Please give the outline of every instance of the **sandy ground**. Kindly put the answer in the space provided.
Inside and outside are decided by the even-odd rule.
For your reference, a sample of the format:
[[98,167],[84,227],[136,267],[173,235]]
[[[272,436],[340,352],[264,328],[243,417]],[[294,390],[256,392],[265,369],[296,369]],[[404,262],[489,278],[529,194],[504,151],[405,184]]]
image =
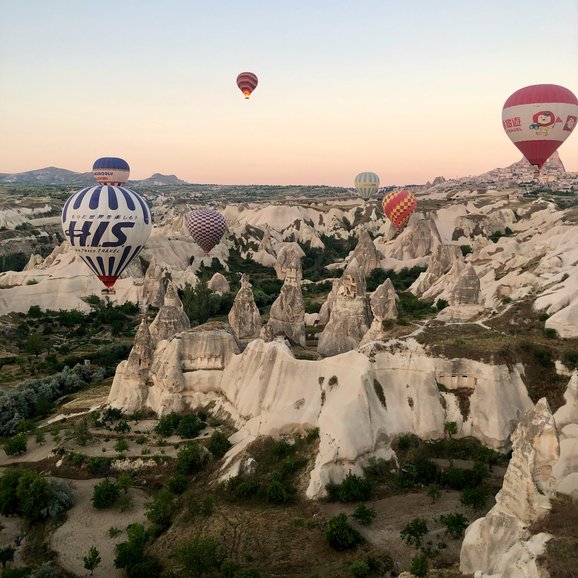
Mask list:
[[[94,479],[85,481],[71,480],[76,500],[75,506],[68,512],[67,521],[54,532],[51,541],[51,547],[58,555],[58,562],[67,570],[79,576],[84,576],[88,574],[84,567],[83,559],[91,547],[95,546],[99,552],[102,560],[100,566],[94,571],[94,577],[103,578],[122,577],[124,572],[114,567],[114,549],[116,544],[126,540],[126,527],[132,523],[145,523],[144,504],[150,500],[144,491],[134,489],[128,490],[133,499],[134,507],[129,511],[123,512],[115,508],[103,510],[96,510],[92,505],[91,501],[94,486],[103,480]],[[109,536],[108,531],[112,526],[123,531],[114,539]]]
[[[445,528],[435,520],[442,514],[461,512],[471,523],[486,512],[475,513],[463,507],[460,502],[460,492],[443,490],[440,498],[434,505],[425,492],[394,496],[379,500],[367,502],[367,506],[375,509],[377,516],[370,526],[361,526],[351,516],[358,504],[320,503],[320,509],[329,518],[344,512],[349,516],[349,521],[365,538],[368,542],[374,544],[387,553],[399,564],[399,570],[408,570],[411,560],[418,552],[415,548],[407,546],[400,537],[400,530],[415,518],[420,517],[426,520],[428,532],[425,542],[431,540],[435,548],[442,541],[447,544],[440,555],[445,560],[459,560],[459,553],[461,546],[461,540],[454,540],[445,534]],[[490,503],[488,509],[494,504]]]
[[23,520],[18,517],[8,517],[0,516],[0,522],[2,529],[0,532],[0,548],[11,546],[17,548],[14,557],[14,561],[10,567],[24,566],[25,564],[22,559],[21,554],[24,547],[24,541],[17,547],[15,542],[16,538],[24,535],[23,524]]
[[36,443],[34,436],[29,436],[27,442],[27,452],[21,455],[15,456],[7,456],[3,450],[0,451],[0,467],[3,466],[28,462],[37,462],[49,457],[57,445],[53,440],[51,435],[47,433],[46,435],[45,442],[41,444]]

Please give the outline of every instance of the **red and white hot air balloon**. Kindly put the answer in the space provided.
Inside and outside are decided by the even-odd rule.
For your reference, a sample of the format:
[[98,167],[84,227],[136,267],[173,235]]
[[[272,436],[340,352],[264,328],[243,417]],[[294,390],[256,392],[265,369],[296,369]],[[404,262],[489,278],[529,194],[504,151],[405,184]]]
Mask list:
[[578,117],[578,98],[568,89],[558,85],[548,84],[539,84],[525,87],[516,91],[508,98],[503,107],[502,114],[502,123],[507,135],[530,163],[539,171],[548,159],[568,137],[576,126]]
[[191,212],[186,215],[186,221],[188,229],[193,239],[203,250],[207,254],[219,243],[226,230],[226,223],[224,217],[216,211],[209,209],[198,209]]
[[403,189],[396,191],[392,191],[383,198],[382,205],[385,214],[398,230],[402,228],[407,222],[416,209],[417,203],[415,195],[408,190]]

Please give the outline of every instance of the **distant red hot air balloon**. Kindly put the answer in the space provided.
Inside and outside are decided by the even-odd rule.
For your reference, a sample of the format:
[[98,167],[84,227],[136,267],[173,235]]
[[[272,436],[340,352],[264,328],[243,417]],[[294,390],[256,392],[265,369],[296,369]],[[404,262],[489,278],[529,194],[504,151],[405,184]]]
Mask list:
[[571,91],[559,85],[547,84],[541,84],[524,87],[513,93],[504,104],[502,112],[502,123],[507,135],[530,163],[540,170],[544,164],[573,131],[577,123],[578,113],[578,99]]
[[253,73],[249,72],[241,72],[237,77],[236,83],[239,88],[243,93],[247,100],[258,84],[258,80],[257,76]]
[[187,214],[186,219],[188,229],[193,239],[203,250],[207,254],[219,243],[226,229],[226,223],[224,217],[216,211],[209,209],[197,209]]
[[409,190],[399,190],[391,192],[385,196],[382,202],[384,213],[398,230],[402,228],[407,222],[415,210],[417,205],[416,197]]

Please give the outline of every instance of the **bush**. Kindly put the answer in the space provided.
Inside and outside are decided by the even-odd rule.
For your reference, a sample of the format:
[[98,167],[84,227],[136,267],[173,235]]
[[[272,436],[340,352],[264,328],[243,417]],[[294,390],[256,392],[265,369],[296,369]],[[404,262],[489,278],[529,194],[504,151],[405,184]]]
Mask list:
[[176,432],[178,436],[184,439],[191,439],[197,437],[202,430],[206,427],[206,424],[200,420],[196,415],[186,415],[181,417],[180,421],[177,427]]
[[325,531],[325,535],[330,546],[337,551],[342,551],[354,548],[359,544],[363,542],[363,537],[348,523],[346,514],[342,513],[330,520],[327,525]]
[[176,467],[178,473],[185,474],[189,474],[197,472],[201,470],[208,459],[203,447],[198,444],[189,443],[179,450],[176,457],[177,466]]
[[148,519],[155,527],[155,533],[159,533],[169,528],[172,522],[172,517],[174,514],[176,507],[173,496],[168,490],[164,489],[159,492],[153,497],[153,501],[148,503],[145,505],[146,515]]
[[124,439],[119,439],[115,442],[114,446],[114,450],[119,453],[121,453],[128,450],[128,444],[126,440]]
[[200,576],[198,577],[213,575],[219,568],[224,558],[224,554],[215,539],[198,536],[193,539],[186,542],[174,552],[174,557],[188,576]]
[[352,576],[356,578],[364,578],[370,574],[370,570],[369,566],[366,561],[360,560],[354,560],[350,566],[350,571]]
[[405,543],[409,545],[412,545],[417,548],[421,547],[423,539],[428,532],[426,521],[422,518],[417,517],[410,522],[400,531],[400,536]]
[[485,509],[489,496],[488,488],[482,487],[465,488],[462,492],[460,499],[461,502],[464,506],[469,507],[476,512]]
[[215,431],[211,436],[208,442],[207,447],[211,453],[216,457],[219,458],[223,457],[230,448],[232,444],[229,441],[227,436],[221,432]]
[[115,505],[120,495],[120,489],[117,484],[106,479],[94,487],[92,502],[93,506],[97,509],[105,509]]
[[366,526],[371,524],[376,517],[376,513],[375,509],[368,507],[364,504],[360,504],[355,510],[352,516],[357,521],[361,524]]
[[[132,569],[136,567],[144,561],[144,550],[148,540],[148,535],[142,524],[130,524],[126,529],[128,540],[120,543],[115,546],[116,556],[114,562],[116,568],[125,568],[128,576]],[[140,576],[148,576],[147,574],[141,574]],[[135,576],[139,576],[138,574],[132,574]]]
[[181,416],[176,413],[172,412],[168,414],[161,417],[158,422],[156,426],[154,431],[160,435],[164,437],[168,437],[172,435],[178,427],[181,420]]
[[459,513],[449,513],[451,514],[441,515],[440,518],[440,523],[446,527],[446,531],[452,538],[457,539],[461,538],[464,534],[465,530],[469,524],[468,520],[463,514]]
[[168,479],[167,484],[168,489],[174,494],[179,495],[183,493],[187,488],[189,483],[187,477],[183,474],[175,473],[172,477]]
[[328,494],[329,500],[334,501],[339,501],[347,503],[359,501],[365,501],[370,500],[373,492],[373,484],[371,480],[361,478],[349,472],[344,480],[341,484],[330,483],[326,487]]
[[7,456],[12,456],[21,455],[27,452],[27,436],[24,434],[19,434],[5,441],[4,446],[4,450]]
[[426,578],[428,574],[429,570],[429,562],[426,554],[420,553],[412,559],[410,567],[410,573],[419,578]]

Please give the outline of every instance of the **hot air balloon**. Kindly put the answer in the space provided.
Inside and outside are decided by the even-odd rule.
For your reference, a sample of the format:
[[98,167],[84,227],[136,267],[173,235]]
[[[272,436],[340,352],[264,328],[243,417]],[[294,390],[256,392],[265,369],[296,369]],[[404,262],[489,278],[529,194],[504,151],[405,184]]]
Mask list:
[[373,194],[377,192],[379,188],[379,179],[378,175],[372,172],[362,172],[355,177],[355,188],[359,196],[365,201]]
[[561,86],[550,84],[541,84],[524,87],[513,93],[505,102],[502,112],[502,121],[504,129],[511,140],[529,162],[539,171],[547,160],[566,139],[576,126],[578,115],[578,101],[575,95],[569,90]]
[[391,192],[385,196],[382,202],[384,213],[398,230],[402,228],[407,222],[415,210],[417,205],[416,197],[409,190],[399,190]]
[[237,77],[236,83],[239,88],[244,94],[247,100],[258,84],[258,80],[257,76],[253,73],[249,72],[241,72]]
[[209,209],[197,209],[187,214],[186,219],[188,229],[193,239],[203,250],[207,254],[219,243],[226,229],[226,225],[224,217],[216,211]]
[[116,186],[122,186],[127,182],[130,172],[130,168],[127,162],[121,158],[113,157],[104,157],[96,160],[93,165],[93,174],[97,183],[102,184],[106,184]]
[[140,253],[152,230],[152,220],[150,211],[146,203],[137,193],[126,188],[107,185],[98,185],[84,188],[72,194],[66,202],[62,212],[62,226],[65,236],[73,249],[108,289],[104,293],[114,293],[113,286],[118,278],[134,258]]

